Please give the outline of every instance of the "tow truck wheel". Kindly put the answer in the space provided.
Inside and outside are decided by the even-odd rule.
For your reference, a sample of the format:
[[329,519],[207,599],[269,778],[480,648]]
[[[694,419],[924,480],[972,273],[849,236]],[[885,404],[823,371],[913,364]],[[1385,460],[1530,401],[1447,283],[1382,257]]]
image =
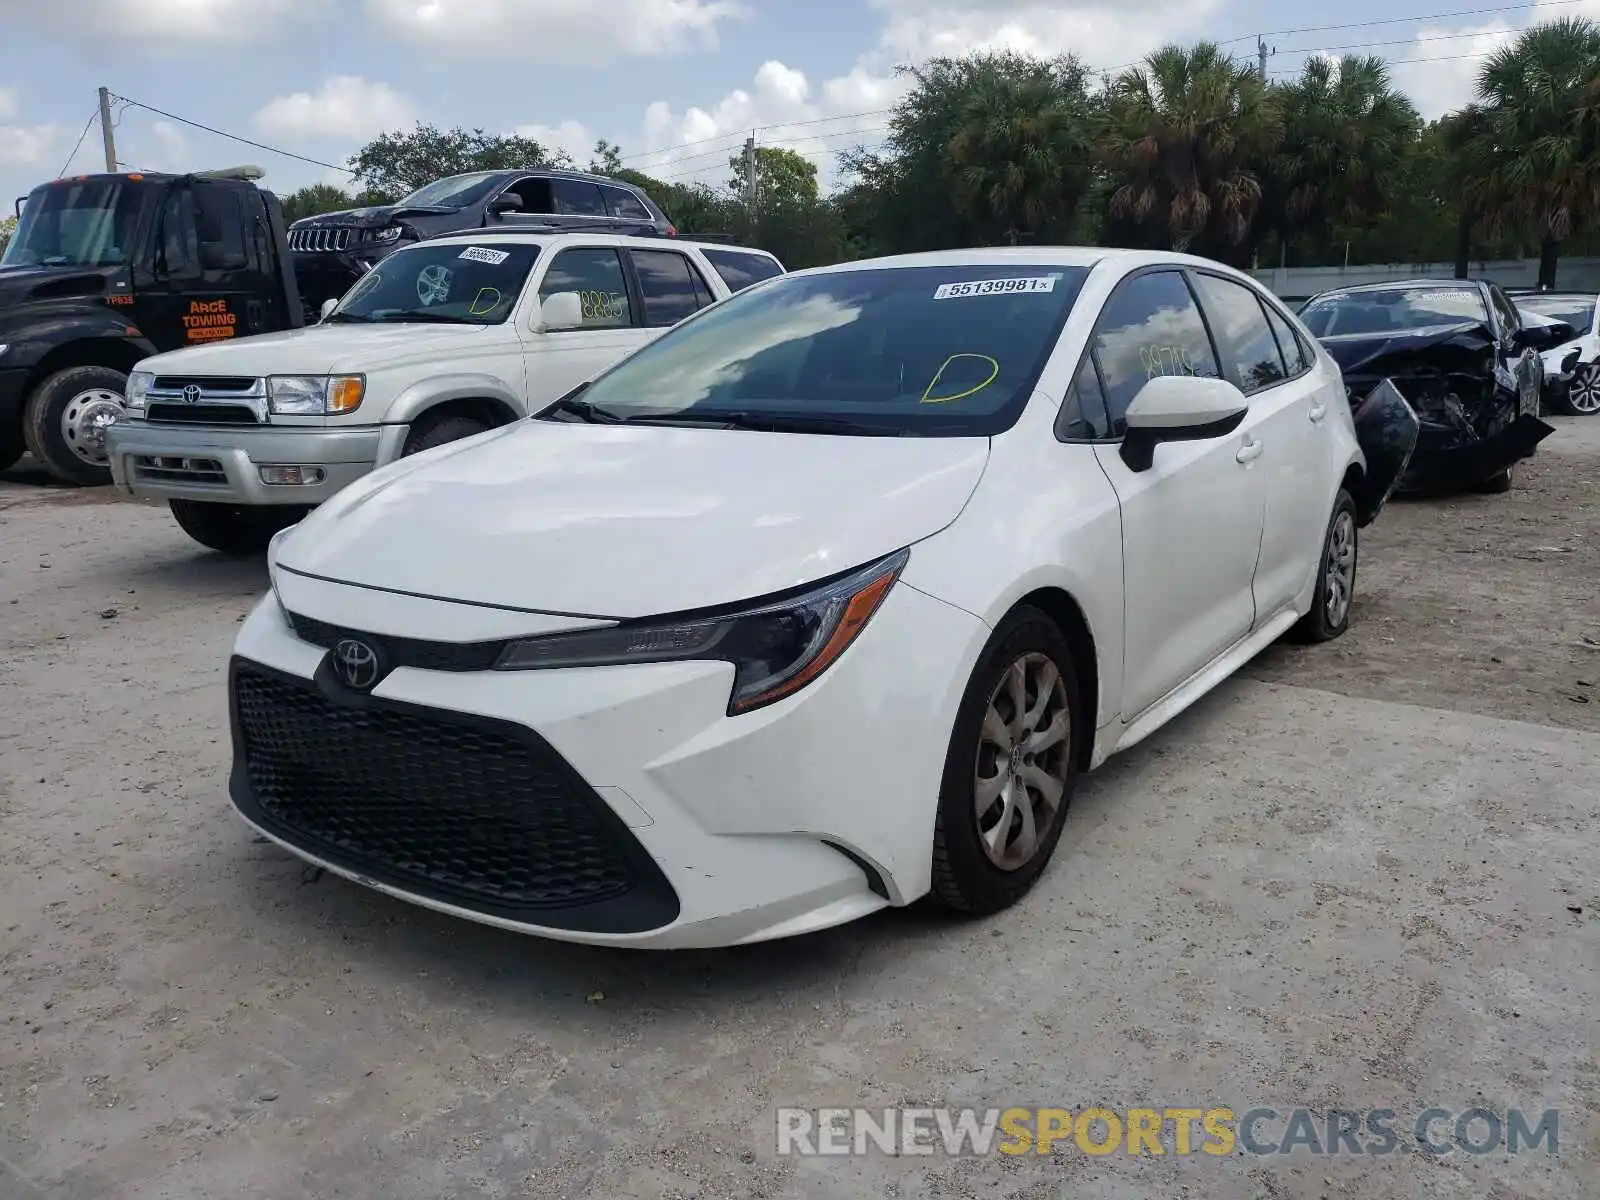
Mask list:
[[105,367],[87,366],[64,369],[47,377],[33,391],[24,409],[23,432],[27,447],[53,477],[82,486],[104,486],[112,482],[105,432],[107,427],[122,415],[126,375]]
[[243,506],[171,498],[168,505],[179,525],[191,538],[210,549],[233,556],[250,556],[264,552],[274,534],[303,518],[307,510],[293,506]]

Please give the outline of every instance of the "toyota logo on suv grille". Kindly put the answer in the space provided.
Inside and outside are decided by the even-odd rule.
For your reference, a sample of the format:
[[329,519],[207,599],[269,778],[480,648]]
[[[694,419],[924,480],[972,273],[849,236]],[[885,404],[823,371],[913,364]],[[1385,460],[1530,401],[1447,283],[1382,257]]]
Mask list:
[[352,638],[343,638],[336,643],[330,655],[330,663],[335,674],[344,685],[356,691],[368,691],[378,682],[381,670],[378,655],[373,647],[362,641]]
[[184,387],[182,392],[182,396],[185,402],[189,404],[195,404],[201,399],[202,390],[199,385],[191,384]]

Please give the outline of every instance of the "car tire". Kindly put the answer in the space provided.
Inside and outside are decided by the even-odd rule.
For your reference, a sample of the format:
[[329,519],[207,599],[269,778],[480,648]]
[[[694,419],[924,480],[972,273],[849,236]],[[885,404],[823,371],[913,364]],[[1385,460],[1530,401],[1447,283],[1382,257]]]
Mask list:
[[1514,469],[1509,467],[1503,471],[1491,476],[1475,487],[1475,491],[1482,494],[1503,494],[1512,490],[1514,479]]
[[1600,362],[1590,362],[1579,367],[1568,387],[1561,396],[1560,407],[1569,414],[1581,416],[1600,415]]
[[446,414],[432,417],[423,417],[410,430],[402,446],[401,457],[405,457],[484,432],[490,427],[477,419],[455,414]]
[[72,367],[49,375],[35,388],[25,403],[22,426],[26,447],[50,474],[63,482],[83,486],[108,486],[112,481],[104,434],[105,427],[120,414],[126,386],[126,375],[103,366]]
[[[1008,908],[1032,888],[1052,856],[1060,838],[1077,777],[1078,749],[1081,740],[1079,679],[1071,650],[1059,627],[1045,612],[1021,605],[1000,622],[979,660],[960,703],[946,756],[934,832],[931,901],[945,908],[978,916]],[[1015,686],[1020,682],[1023,705],[1018,711]],[[1053,732],[1059,736],[1047,743],[1038,736]]]
[[1290,631],[1292,640],[1307,644],[1323,643],[1339,637],[1348,629],[1352,612],[1358,560],[1358,525],[1354,502],[1348,491],[1342,488],[1338,491],[1324,536],[1311,608]]
[[208,548],[232,556],[251,556],[264,552],[274,534],[302,519],[308,510],[298,506],[245,506],[171,498],[169,506],[178,524],[195,541]]
[[16,423],[0,426],[0,472],[9,469],[27,452],[27,446],[20,420]]

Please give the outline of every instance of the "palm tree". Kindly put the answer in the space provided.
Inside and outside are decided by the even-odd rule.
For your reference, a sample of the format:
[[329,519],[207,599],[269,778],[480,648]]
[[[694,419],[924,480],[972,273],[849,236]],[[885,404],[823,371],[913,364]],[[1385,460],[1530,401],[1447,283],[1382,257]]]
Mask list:
[[1477,86],[1483,125],[1473,143],[1467,193],[1492,235],[1506,229],[1524,229],[1540,239],[1540,285],[1554,286],[1559,243],[1600,216],[1600,77],[1600,26],[1584,18],[1566,18],[1530,27],[1511,43],[1497,50],[1480,69]]
[[1284,129],[1283,141],[1269,172],[1270,204],[1265,214],[1269,224],[1285,241],[1299,234],[1310,235],[1326,253],[1336,226],[1363,228],[1389,209],[1422,125],[1412,101],[1392,86],[1382,58],[1352,55],[1336,60],[1316,56],[1306,61],[1298,78],[1278,89]]
[[958,97],[953,133],[945,146],[953,203],[991,241],[1016,242],[1052,232],[1066,232],[1089,185],[1093,158],[1088,69],[1071,55],[1049,62],[1026,62],[1013,56],[999,58]]
[[1262,199],[1262,186],[1254,167],[1267,162],[1281,141],[1282,123],[1277,97],[1253,67],[1240,63],[1212,43],[1200,43],[1189,49],[1170,45],[1151,54],[1142,66],[1131,68],[1114,79],[1108,89],[1099,148],[1107,168],[1119,182],[1109,199],[1112,216],[1141,226],[1149,243],[1178,250],[1213,250],[1221,257],[1240,258]]

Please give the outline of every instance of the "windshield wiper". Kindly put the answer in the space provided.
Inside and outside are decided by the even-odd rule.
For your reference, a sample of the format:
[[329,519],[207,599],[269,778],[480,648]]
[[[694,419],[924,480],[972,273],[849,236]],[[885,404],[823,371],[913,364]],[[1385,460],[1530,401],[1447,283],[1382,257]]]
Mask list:
[[595,424],[625,424],[627,419],[615,413],[577,398],[580,393],[588,387],[587,381],[537,414],[541,419],[553,413],[562,412],[572,414],[584,422]]
[[624,418],[628,423],[658,425],[713,426],[771,432],[842,434],[858,436],[907,436],[907,431],[852,420],[845,418],[788,414],[753,413],[745,411],[707,411]]
[[418,311],[406,311],[366,319],[379,323],[436,323],[466,325],[471,325],[477,323],[455,317]]
[[321,319],[323,323],[373,323],[371,317],[340,311],[336,311]]

